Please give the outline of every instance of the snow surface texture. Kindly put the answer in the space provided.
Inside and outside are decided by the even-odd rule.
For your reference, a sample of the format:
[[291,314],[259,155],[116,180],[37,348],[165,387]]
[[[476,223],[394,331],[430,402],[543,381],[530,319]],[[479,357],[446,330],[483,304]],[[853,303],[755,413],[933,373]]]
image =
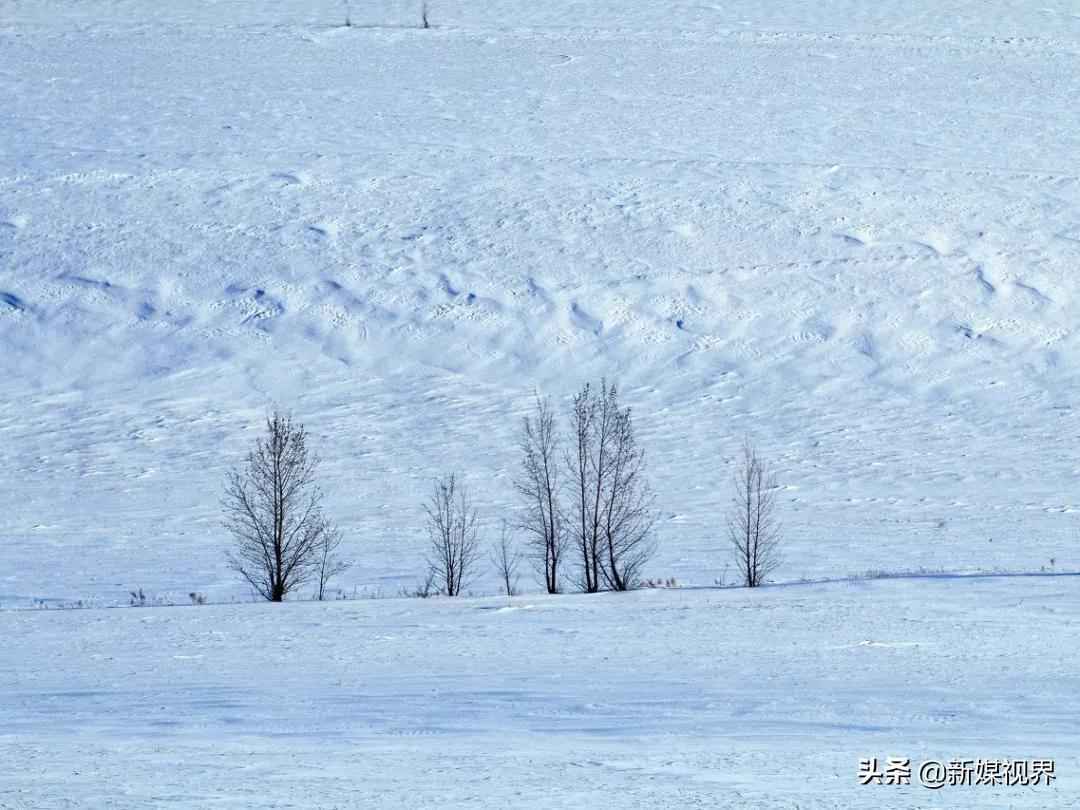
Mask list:
[[[0,751],[7,766],[0,775],[0,808],[184,808],[687,808],[749,810],[844,808],[1066,808],[1079,806],[1076,738],[1080,656],[1075,640],[1080,602],[1074,579],[1056,576],[844,583],[724,590],[642,591],[626,594],[469,600],[402,600],[138,609],[2,612],[5,653],[0,659]],[[861,786],[856,777],[860,757],[1056,759],[1058,779],[1050,788]]]
[[[463,470],[490,529],[513,510],[516,428],[535,388],[564,400],[586,379],[617,379],[634,409],[662,508],[659,552],[646,574],[706,586],[725,573],[722,515],[741,438],[750,433],[779,471],[788,543],[778,580],[839,579],[871,570],[992,571],[1033,575],[802,584],[759,591],[685,590],[585,597],[363,602],[106,610],[0,612],[0,808],[287,807],[1074,807],[1077,794],[1077,589],[1058,572],[1079,570],[1078,309],[1080,305],[1080,12],[1066,0],[739,2],[430,0],[432,30],[417,30],[417,3],[355,0],[350,30],[337,0],[0,0],[0,607],[69,601],[118,604],[140,586],[153,598],[247,599],[226,565],[218,502],[226,469],[240,459],[275,401],[308,423],[322,456],[329,514],[342,526],[357,566],[339,583],[348,592],[392,594],[419,579],[424,545],[419,503],[435,474]],[[858,788],[859,756],[1058,758],[1056,789]],[[497,581],[485,571],[474,590],[491,594]]]
[[[0,469],[4,470],[2,604],[88,597],[122,602],[129,588],[226,598],[246,595],[225,565],[218,502],[225,470],[242,456],[274,401],[307,422],[323,457],[329,512],[345,530],[359,565],[341,585],[394,591],[420,576],[423,536],[418,502],[437,473],[464,471],[490,528],[514,509],[515,433],[535,387],[564,400],[584,381],[608,374],[634,406],[661,504],[660,551],[648,574],[709,585],[724,569],[721,517],[741,436],[750,433],[779,468],[789,541],[781,579],[856,574],[869,569],[1024,570],[1079,568],[1077,415],[1080,104],[1080,17],[1072,3],[807,3],[431,2],[432,30],[416,29],[416,3],[353,2],[356,28],[342,29],[343,4],[302,0],[151,3],[147,0],[0,2],[0,372]],[[486,572],[478,592],[496,589]]]

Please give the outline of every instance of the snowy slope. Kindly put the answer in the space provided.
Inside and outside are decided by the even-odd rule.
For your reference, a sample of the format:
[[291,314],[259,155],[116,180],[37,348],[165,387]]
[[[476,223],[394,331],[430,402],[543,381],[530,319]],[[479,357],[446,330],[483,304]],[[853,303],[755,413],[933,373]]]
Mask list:
[[128,589],[229,598],[245,595],[224,565],[218,499],[225,470],[244,452],[271,402],[293,409],[318,438],[330,508],[359,563],[342,585],[391,591],[416,579],[423,546],[417,503],[434,474],[457,467],[467,474],[490,526],[512,509],[515,427],[535,387],[562,398],[602,373],[623,383],[648,449],[663,513],[660,551],[649,573],[709,585],[725,568],[720,524],[733,455],[746,432],[776,461],[785,490],[786,580],[900,569],[1037,571],[1077,569],[1077,261],[1080,257],[1079,17],[1072,2],[767,3],[431,2],[433,30],[414,30],[415,3],[353,3],[358,28],[340,29],[341,3],[303,1],[0,0],[0,471],[0,606],[38,598],[124,600]]

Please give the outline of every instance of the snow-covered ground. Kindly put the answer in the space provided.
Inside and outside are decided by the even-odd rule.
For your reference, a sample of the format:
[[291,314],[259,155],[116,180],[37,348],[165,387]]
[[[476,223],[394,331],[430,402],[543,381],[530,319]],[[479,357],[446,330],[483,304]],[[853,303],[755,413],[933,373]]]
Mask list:
[[732,460],[744,432],[753,435],[781,472],[790,541],[781,579],[854,574],[870,569],[1017,570],[1080,569],[1077,316],[1080,213],[1080,16],[1071,2],[766,3],[530,2],[430,3],[434,30],[411,29],[415,3],[353,2],[357,22],[387,26],[341,29],[342,4],[300,1],[0,0],[0,371],[0,469],[4,470],[2,606],[39,598],[124,600],[128,588],[229,597],[242,593],[224,564],[218,499],[225,470],[240,457],[272,400],[309,423],[323,457],[329,505],[360,563],[344,584],[394,591],[417,578],[422,538],[417,502],[434,474],[456,468],[467,474],[490,526],[511,510],[517,422],[535,387],[564,399],[584,380],[605,374],[623,383],[648,449],[664,515],[653,575],[709,585],[724,569],[720,525]]
[[[1080,12],[1071,0],[856,1],[432,0],[427,31],[412,0],[353,0],[351,29],[337,0],[0,0],[0,609],[66,602],[123,605],[131,589],[176,602],[199,590],[220,604],[249,597],[225,564],[219,500],[226,470],[241,458],[274,402],[308,423],[320,453],[328,506],[357,564],[339,583],[349,593],[392,595],[419,579],[424,541],[419,503],[437,473],[463,471],[490,530],[515,507],[516,427],[536,388],[563,401],[584,381],[605,375],[621,383],[647,450],[660,506],[659,551],[646,574],[704,587],[727,576],[723,524],[733,458],[748,433],[778,468],[787,541],[777,580],[842,580],[746,591],[693,589],[593,597],[404,601],[72,611],[0,611],[0,807],[515,806],[864,807],[1066,807],[1076,794],[1077,599],[1069,572],[1080,570]],[[1058,757],[1056,791],[858,788],[857,757]],[[1034,575],[843,582],[871,570]],[[488,571],[474,590],[495,592]]]
[[[620,595],[338,602],[138,609],[0,612],[0,674],[0,806],[7,809],[184,807],[401,808],[845,808],[1064,808],[1080,806],[1077,750],[1080,594],[1070,577],[1028,577],[843,582],[758,589],[646,591]],[[1056,758],[1057,780],[1049,787],[944,787],[859,785],[858,759],[890,756],[922,760]]]

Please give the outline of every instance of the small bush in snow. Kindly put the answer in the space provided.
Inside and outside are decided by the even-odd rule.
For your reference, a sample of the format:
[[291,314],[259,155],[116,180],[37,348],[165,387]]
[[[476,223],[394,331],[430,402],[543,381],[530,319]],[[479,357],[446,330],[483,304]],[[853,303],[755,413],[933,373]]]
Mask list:
[[670,577],[665,579],[655,578],[657,579],[646,579],[641,581],[640,587],[651,589],[672,589],[680,587],[675,577]]
[[890,579],[899,578],[943,575],[947,573],[943,568],[933,569],[925,567],[920,567],[916,569],[899,569],[895,570],[873,569],[866,571],[862,576],[863,579]]
[[426,579],[411,589],[404,586],[400,589],[400,596],[407,598],[420,598],[424,599],[440,594],[434,584],[436,575],[434,570],[429,570]]

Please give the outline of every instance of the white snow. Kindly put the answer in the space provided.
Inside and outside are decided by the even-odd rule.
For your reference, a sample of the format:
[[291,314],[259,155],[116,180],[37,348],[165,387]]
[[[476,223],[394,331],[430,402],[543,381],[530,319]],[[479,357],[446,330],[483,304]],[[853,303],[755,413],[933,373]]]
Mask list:
[[[627,595],[515,597],[511,611],[504,599],[392,600],[167,608],[3,612],[4,657],[0,657],[0,752],[11,766],[0,777],[0,808],[278,807],[774,808],[1075,808],[1078,789],[1075,704],[1080,657],[1076,644],[1080,599],[1072,579],[1057,576],[851,581],[758,589],[641,591]],[[860,757],[931,759],[1056,759],[1057,780],[1049,787],[945,787],[860,785],[856,777]]]
[[[726,576],[723,519],[733,458],[749,433],[780,473],[787,542],[778,580],[841,580],[870,571],[1032,574],[1078,571],[1080,319],[1080,11],[1068,0],[744,1],[546,0],[430,1],[432,30],[416,29],[418,2],[354,2],[352,29],[338,0],[0,0],[0,609],[72,602],[124,605],[132,588],[181,603],[195,590],[220,603],[248,597],[225,563],[219,499],[225,471],[242,457],[274,402],[306,421],[321,454],[329,507],[358,563],[340,583],[345,592],[392,595],[419,579],[424,539],[418,503],[437,473],[464,471],[489,527],[512,513],[517,426],[536,388],[564,401],[583,381],[608,375],[634,408],[662,511],[659,552],[646,574],[700,587]],[[0,739],[13,769],[0,773],[0,807],[125,806],[399,806],[414,805],[571,806],[601,795],[614,806],[1064,806],[1076,790],[1074,588],[1066,576],[799,584],[752,594],[702,589],[615,597],[503,601],[294,604],[284,613],[253,605],[49,612],[0,611]],[[875,753],[1059,757],[1058,792],[899,792],[853,787],[856,757]],[[590,642],[593,624],[624,643],[611,651]],[[473,590],[493,594],[497,581],[486,571]],[[561,674],[548,665],[565,652],[576,664]]]
[[[432,4],[437,29],[341,28],[337,3],[16,2],[0,2],[5,125],[0,131],[0,356],[7,395],[0,404],[0,467],[8,472],[2,605],[42,598],[123,598],[129,588],[235,595],[235,580],[224,567],[217,499],[225,469],[240,456],[272,400],[306,420],[321,447],[332,508],[364,562],[347,585],[411,584],[420,560],[417,496],[441,470],[462,469],[492,522],[513,506],[514,431],[535,387],[564,399],[584,380],[606,374],[623,384],[647,443],[661,504],[681,522],[664,524],[654,575],[708,584],[721,572],[719,526],[733,456],[743,433],[755,435],[789,487],[787,578],[846,575],[870,569],[1029,570],[1049,563],[1076,570],[1076,431],[1077,170],[1080,23],[1061,6],[953,4],[946,25],[938,4],[681,4],[617,3]],[[388,18],[413,4],[372,5]]]

